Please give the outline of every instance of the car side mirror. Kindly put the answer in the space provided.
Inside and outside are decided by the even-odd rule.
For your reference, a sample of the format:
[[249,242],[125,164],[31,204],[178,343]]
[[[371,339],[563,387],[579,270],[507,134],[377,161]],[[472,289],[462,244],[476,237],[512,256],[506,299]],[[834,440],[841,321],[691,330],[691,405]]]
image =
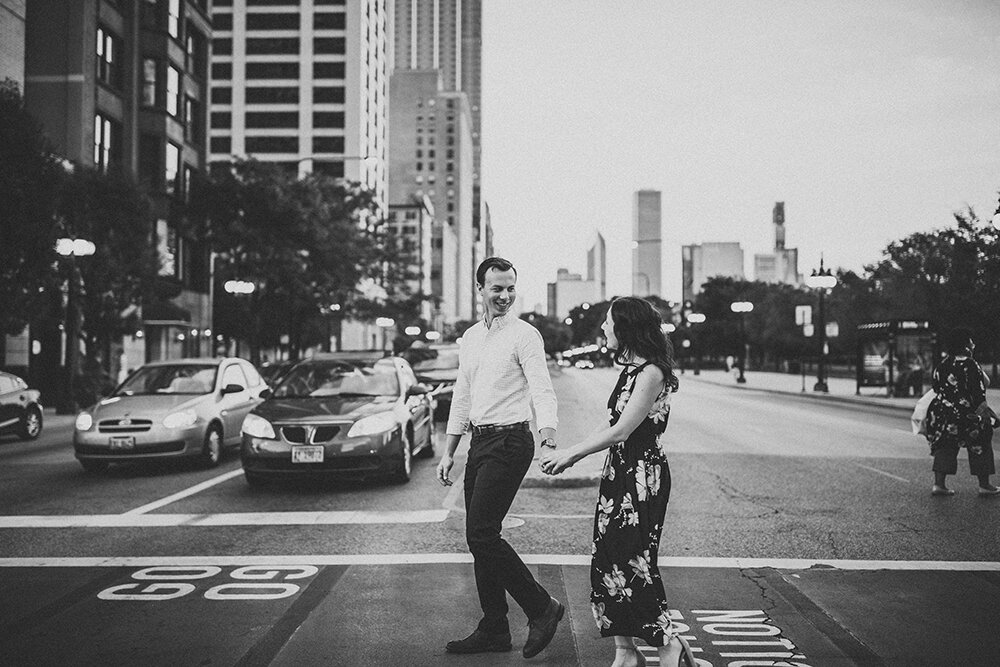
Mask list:
[[259,393],[259,397],[263,399],[267,399],[271,397],[273,395],[273,391],[269,388],[266,388]]
[[224,386],[221,393],[224,395],[243,392],[246,389],[241,385],[233,383]]
[[423,395],[429,393],[433,391],[432,387],[421,383],[413,385],[408,389],[406,393],[407,397]]

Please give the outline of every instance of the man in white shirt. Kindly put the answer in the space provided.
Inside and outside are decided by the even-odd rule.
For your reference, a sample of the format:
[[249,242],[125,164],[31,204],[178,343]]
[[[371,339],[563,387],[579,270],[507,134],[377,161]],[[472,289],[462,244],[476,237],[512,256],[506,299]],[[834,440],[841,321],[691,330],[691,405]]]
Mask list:
[[511,313],[516,294],[516,271],[509,261],[495,256],[482,261],[476,272],[477,287],[483,301],[485,316],[463,334],[459,357],[459,369],[447,426],[447,446],[436,471],[440,482],[449,487],[454,453],[465,431],[471,428],[472,434],[464,481],[467,541],[474,558],[477,589],[484,615],[475,631],[465,639],[448,642],[446,650],[453,653],[509,652],[511,646],[506,595],[508,591],[529,618],[529,634],[522,653],[527,659],[537,654],[549,644],[564,613],[564,606],[537,583],[514,549],[501,537],[501,524],[534,457],[534,439],[530,429],[532,403],[543,447],[555,447],[554,437],[557,424],[557,403],[548,372],[542,339],[535,328]]

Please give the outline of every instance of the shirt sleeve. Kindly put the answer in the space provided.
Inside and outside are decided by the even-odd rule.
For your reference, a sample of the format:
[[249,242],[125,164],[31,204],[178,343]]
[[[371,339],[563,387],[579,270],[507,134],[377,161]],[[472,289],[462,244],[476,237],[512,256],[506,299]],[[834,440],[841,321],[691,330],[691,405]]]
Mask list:
[[557,401],[547,366],[542,337],[538,331],[529,325],[530,329],[526,330],[518,339],[518,360],[527,381],[538,429],[547,428],[556,429],[558,424],[557,413]]
[[467,372],[468,365],[465,360],[464,355],[461,351],[459,357],[459,367],[453,393],[446,430],[447,435],[460,435],[464,434],[468,426],[470,406],[470,382]]

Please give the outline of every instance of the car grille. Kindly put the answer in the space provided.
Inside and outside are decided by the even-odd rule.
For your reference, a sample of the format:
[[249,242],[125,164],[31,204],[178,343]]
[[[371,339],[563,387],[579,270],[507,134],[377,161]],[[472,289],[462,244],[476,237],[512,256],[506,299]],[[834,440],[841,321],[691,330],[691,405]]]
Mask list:
[[111,419],[101,420],[98,425],[98,431],[102,433],[136,433],[148,431],[152,428],[152,420],[146,419],[133,419],[126,418],[122,419]]
[[311,463],[307,464],[291,463],[288,458],[278,459],[262,457],[253,459],[251,464],[244,466],[254,470],[275,470],[299,472],[313,471],[317,472],[326,471],[373,471],[379,469],[382,465],[382,458],[376,455],[353,455],[349,456],[331,456],[321,463]]
[[86,445],[80,444],[75,447],[76,453],[86,455],[113,455],[117,457],[126,457],[136,455],[141,455],[161,453],[170,453],[182,451],[185,447],[185,441],[173,441],[169,442],[157,443],[149,445],[137,444],[136,448],[132,449],[117,449],[112,451],[108,445]]
[[288,442],[294,444],[319,444],[327,442],[333,439],[341,431],[341,426],[337,425],[288,425],[280,427],[282,437]]

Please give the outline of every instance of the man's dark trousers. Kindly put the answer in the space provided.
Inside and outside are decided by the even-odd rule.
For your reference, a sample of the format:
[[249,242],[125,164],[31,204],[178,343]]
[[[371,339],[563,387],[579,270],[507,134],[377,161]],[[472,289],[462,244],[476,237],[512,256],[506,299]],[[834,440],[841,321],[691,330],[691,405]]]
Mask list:
[[490,633],[509,633],[506,593],[510,594],[530,620],[544,613],[550,598],[549,594],[539,585],[515,551],[501,536],[501,523],[509,509],[534,456],[534,441],[529,429],[515,429],[481,434],[473,433],[464,482],[467,542],[474,557],[477,589],[484,615],[478,629]]

